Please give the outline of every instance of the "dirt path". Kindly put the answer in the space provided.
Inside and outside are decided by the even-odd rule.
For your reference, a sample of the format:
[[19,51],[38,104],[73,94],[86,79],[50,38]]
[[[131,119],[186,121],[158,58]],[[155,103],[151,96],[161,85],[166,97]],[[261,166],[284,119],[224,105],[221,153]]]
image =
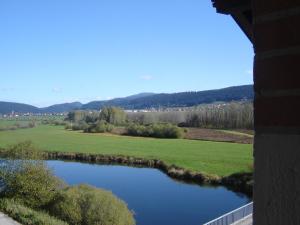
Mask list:
[[213,129],[192,128],[187,128],[188,132],[186,134],[185,138],[189,139],[198,140],[220,141],[226,142],[230,142],[248,144],[252,144],[253,142],[253,136],[249,134],[244,134],[240,132],[230,131],[217,130]]

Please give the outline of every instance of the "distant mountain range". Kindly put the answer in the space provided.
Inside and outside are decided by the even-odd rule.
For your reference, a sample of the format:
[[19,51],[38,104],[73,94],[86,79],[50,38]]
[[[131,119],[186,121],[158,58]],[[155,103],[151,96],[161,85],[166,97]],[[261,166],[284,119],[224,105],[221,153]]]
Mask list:
[[56,104],[48,107],[42,108],[40,108],[40,112],[41,111],[45,113],[57,113],[68,112],[76,109],[80,109],[81,108],[83,104],[79,102],[74,102],[70,103]]
[[66,103],[62,104],[58,104],[47,107],[41,108],[36,107],[31,105],[19,103],[9,102],[1,102],[0,100],[0,114],[8,114],[12,112],[21,113],[59,113],[68,112],[76,109],[80,109],[82,105],[80,102]]
[[245,85],[241,86],[237,86],[214,90],[191,92],[185,92],[169,94],[142,93],[122,98],[117,98],[105,101],[95,101],[85,104],[78,102],[59,104],[43,108],[39,108],[34,106],[20,103],[6,102],[0,102],[0,114],[10,114],[12,111],[20,113],[60,113],[67,112],[78,109],[83,109],[98,110],[106,106],[117,106],[126,109],[141,109],[173,107],[188,107],[206,103],[221,102],[225,102],[245,100],[253,100],[254,94],[253,89],[253,85]]

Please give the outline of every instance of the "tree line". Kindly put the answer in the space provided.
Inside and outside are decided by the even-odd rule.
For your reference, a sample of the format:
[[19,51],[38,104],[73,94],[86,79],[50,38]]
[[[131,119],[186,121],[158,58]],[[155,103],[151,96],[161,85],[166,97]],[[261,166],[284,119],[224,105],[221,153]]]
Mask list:
[[178,138],[182,137],[182,129],[177,126],[170,123],[160,122],[153,123],[149,124],[142,124],[133,120],[130,120],[128,116],[125,111],[120,108],[114,107],[105,107],[99,112],[94,111],[90,112],[86,111],[76,111],[69,113],[66,119],[68,122],[65,126],[66,129],[78,130],[82,130],[87,133],[97,133],[112,132],[115,126],[120,126],[125,127],[125,134],[132,136],[154,137],[161,138]]
[[95,133],[110,132],[114,126],[124,126],[126,123],[126,113],[121,108],[113,107],[105,107],[100,112],[96,111],[88,111],[80,110],[71,112],[68,114],[66,119],[67,123],[65,126],[66,129],[78,130],[82,130],[89,133]]
[[183,127],[197,127],[201,128],[224,129],[253,129],[254,125],[253,105],[252,102],[231,102],[233,103],[221,104],[213,104],[195,107],[189,109],[184,111],[153,112],[127,113],[127,120],[136,123],[144,125],[154,123],[169,123]]
[[106,107],[99,111],[92,111],[78,110],[69,113],[64,121],[55,125],[65,125],[65,129],[78,130],[82,130],[88,133],[97,133],[112,132],[115,127],[125,127],[125,134],[133,136],[158,137],[161,138],[178,138],[182,137],[183,130],[179,127],[192,127],[218,129],[253,129],[253,106],[252,102],[233,102],[231,103],[202,105],[197,107],[187,108],[183,111],[148,112],[126,112],[122,109],[117,107]]

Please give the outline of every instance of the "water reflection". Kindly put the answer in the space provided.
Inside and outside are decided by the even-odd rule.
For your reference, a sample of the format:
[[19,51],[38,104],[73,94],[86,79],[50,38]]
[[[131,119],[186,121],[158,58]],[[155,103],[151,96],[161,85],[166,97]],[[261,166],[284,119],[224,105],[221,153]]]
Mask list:
[[48,165],[54,170],[55,174],[66,181],[70,185],[85,183],[112,191],[116,195],[127,202],[129,208],[136,213],[135,217],[138,225],[197,225],[202,224],[221,215],[239,207],[250,201],[247,196],[230,191],[223,187],[216,187],[202,186],[175,181],[157,169],[141,168],[112,165],[106,165],[90,164],[75,162],[51,161],[47,161]]

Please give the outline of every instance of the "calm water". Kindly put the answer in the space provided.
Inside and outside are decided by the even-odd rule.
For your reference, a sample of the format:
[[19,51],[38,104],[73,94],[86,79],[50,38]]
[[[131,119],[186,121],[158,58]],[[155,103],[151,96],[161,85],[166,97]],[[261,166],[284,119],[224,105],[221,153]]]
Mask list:
[[129,208],[136,213],[135,218],[138,225],[200,225],[206,222],[243,205],[250,201],[246,196],[232,192],[223,187],[214,188],[177,182],[172,179],[157,169],[139,168],[135,168],[123,166],[101,165],[89,164],[74,162],[52,161],[48,161],[48,165],[54,170],[55,174],[71,185],[85,183],[112,191],[116,195],[127,203]]

